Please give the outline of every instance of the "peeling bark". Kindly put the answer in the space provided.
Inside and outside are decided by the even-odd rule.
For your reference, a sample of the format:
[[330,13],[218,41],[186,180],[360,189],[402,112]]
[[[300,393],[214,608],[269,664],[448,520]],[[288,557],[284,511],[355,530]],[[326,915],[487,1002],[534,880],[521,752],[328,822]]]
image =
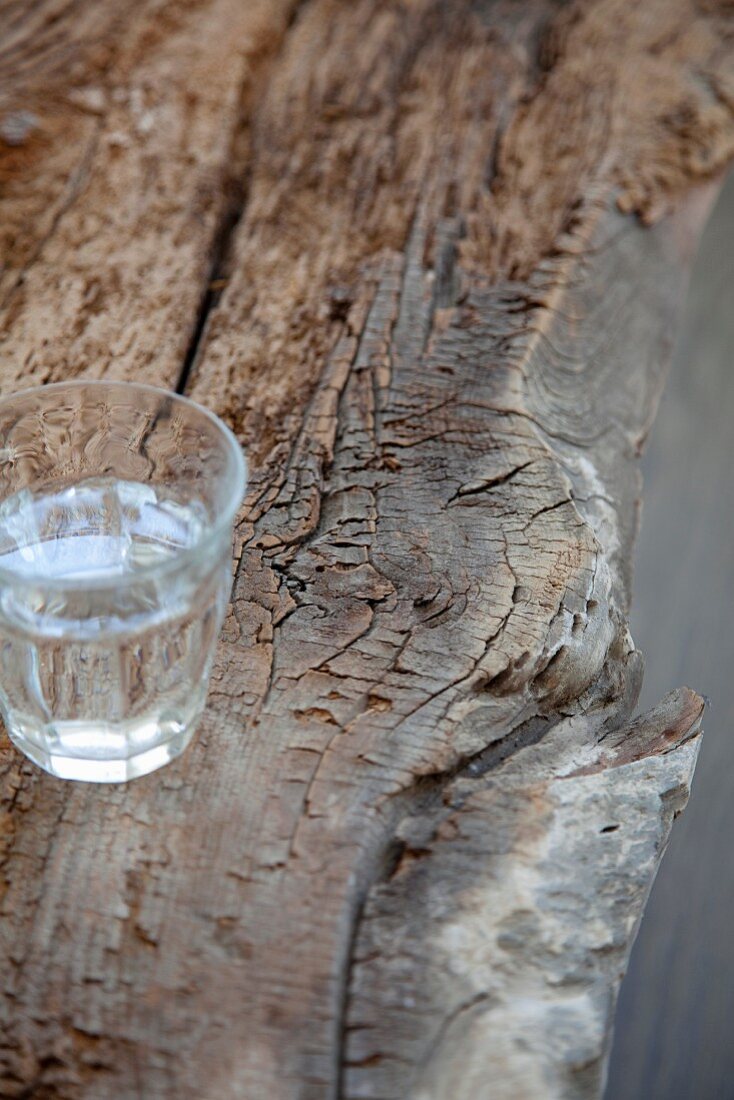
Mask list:
[[[0,58],[0,89],[10,111],[30,105],[40,121],[20,145],[0,149],[7,233],[0,319],[2,389],[81,374],[142,379],[185,390],[227,418],[251,453],[254,480],[236,538],[233,598],[199,740],[177,764],[122,789],[87,788],[51,780],[4,747],[0,830],[5,988],[0,1092],[10,1097],[177,1097],[289,1098],[592,1097],[600,1093],[617,984],[673,817],[683,806],[698,744],[701,700],[684,688],[632,721],[642,666],[626,627],[639,488],[636,460],[653,416],[696,238],[734,139],[730,88],[732,21],[726,6],[670,0],[577,3],[381,2],[79,4],[79,19],[49,0],[24,18],[8,3],[14,48]],[[62,58],[44,99],[34,53]]]

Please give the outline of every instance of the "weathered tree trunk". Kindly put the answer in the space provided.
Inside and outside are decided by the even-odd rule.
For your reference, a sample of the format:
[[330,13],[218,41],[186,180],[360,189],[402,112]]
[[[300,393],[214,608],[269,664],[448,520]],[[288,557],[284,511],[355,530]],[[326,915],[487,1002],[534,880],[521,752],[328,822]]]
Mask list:
[[254,478],[237,538],[235,589],[200,738],[178,763],[122,789],[65,784],[40,773],[3,743],[1,842],[3,1001],[0,1095],[16,1098],[306,1100],[596,1097],[600,1091],[617,985],[672,819],[684,804],[697,749],[702,701],[684,688],[633,722],[642,665],[626,627],[639,483],[635,461],[653,416],[697,234],[734,141],[732,5],[676,0],[512,3],[486,0],[250,0],[48,0],[29,6],[4,1],[0,71],[0,166],[3,250],[0,379],[3,391],[79,375],[133,378],[183,389],[227,418],[249,450]]

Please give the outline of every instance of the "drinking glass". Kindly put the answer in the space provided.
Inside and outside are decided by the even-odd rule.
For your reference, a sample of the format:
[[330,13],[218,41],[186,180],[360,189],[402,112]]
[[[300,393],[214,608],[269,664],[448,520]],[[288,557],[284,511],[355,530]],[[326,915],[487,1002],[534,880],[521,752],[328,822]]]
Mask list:
[[49,385],[0,400],[0,706],[10,738],[32,760],[58,778],[119,783],[147,773],[174,759],[188,745],[204,705],[211,665],[230,590],[232,526],[245,489],[245,459],[234,435],[212,414],[188,399],[146,385],[84,381]]

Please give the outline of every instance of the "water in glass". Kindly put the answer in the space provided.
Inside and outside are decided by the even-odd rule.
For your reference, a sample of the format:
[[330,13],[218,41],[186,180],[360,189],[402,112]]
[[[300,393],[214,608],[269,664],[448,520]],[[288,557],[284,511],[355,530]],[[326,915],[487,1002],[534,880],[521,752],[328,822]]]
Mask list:
[[246,473],[243,451],[228,428],[206,409],[176,394],[139,384],[79,381],[46,386],[0,399],[0,707],[10,739],[29,757],[57,777],[94,781],[123,781],[147,773],[178,756],[191,738],[204,705],[208,680],[231,581],[232,524],[243,497]]
[[[36,762],[61,777],[115,781],[143,774],[180,752],[203,705],[213,649],[226,604],[230,575],[228,545],[219,547],[220,568],[189,561],[176,570],[181,551],[197,545],[208,517],[199,502],[178,503],[157,486],[109,478],[92,478],[44,495],[22,490],[0,504],[0,567],[17,577],[19,584],[0,590],[0,693],[13,737]],[[49,587],[25,582],[24,578],[47,577]]]

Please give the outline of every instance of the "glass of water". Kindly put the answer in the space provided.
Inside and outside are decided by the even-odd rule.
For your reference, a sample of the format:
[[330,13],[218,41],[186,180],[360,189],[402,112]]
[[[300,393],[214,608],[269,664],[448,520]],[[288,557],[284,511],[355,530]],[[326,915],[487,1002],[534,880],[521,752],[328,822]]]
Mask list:
[[143,385],[109,382],[73,382],[42,387],[0,400],[0,705],[11,740],[40,767],[61,778],[116,783],[148,773],[176,757],[187,746],[203,709],[212,661],[231,586],[232,524],[245,492],[245,460],[235,437],[214,415],[183,397]]

